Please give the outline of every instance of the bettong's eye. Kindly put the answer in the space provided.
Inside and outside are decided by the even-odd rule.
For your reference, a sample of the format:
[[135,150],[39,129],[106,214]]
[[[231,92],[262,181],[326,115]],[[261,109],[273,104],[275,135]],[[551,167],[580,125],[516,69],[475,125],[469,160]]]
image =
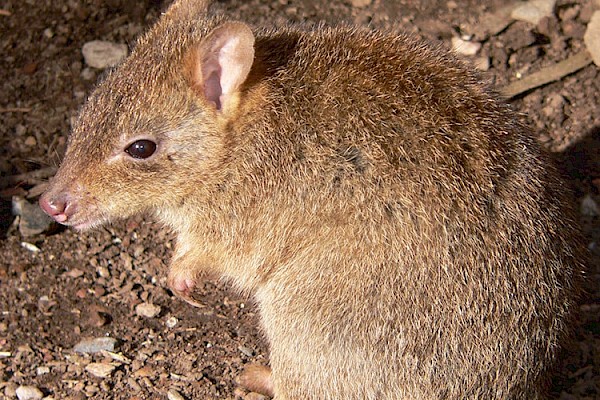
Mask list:
[[151,156],[156,151],[157,145],[153,141],[147,140],[139,140],[134,142],[125,149],[125,152],[129,154],[132,157],[138,159],[145,159]]

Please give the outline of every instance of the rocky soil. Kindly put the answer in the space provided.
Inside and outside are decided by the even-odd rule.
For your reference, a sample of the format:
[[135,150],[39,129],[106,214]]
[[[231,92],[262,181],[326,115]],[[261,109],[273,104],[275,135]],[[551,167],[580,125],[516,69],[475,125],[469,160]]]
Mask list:
[[[257,326],[256,312],[250,299],[237,295],[220,282],[208,282],[195,293],[202,306],[196,309],[175,298],[165,285],[166,270],[174,237],[164,228],[141,216],[85,234],[48,225],[33,205],[63,154],[71,119],[102,71],[82,56],[83,45],[97,39],[119,45],[131,45],[139,33],[156,19],[169,1],[79,0],[6,0],[0,3],[0,86],[0,399],[233,399],[236,395],[234,379],[246,363],[268,363],[267,349]],[[300,0],[221,0],[214,7],[251,24],[314,22],[348,23],[404,30],[455,51],[482,71],[482,75],[506,95],[517,111],[525,114],[541,142],[554,154],[573,188],[592,259],[574,343],[567,345],[552,382],[555,399],[600,399],[600,248],[598,193],[600,186],[600,72],[587,53],[598,39],[583,39],[600,4],[599,0],[517,1],[510,3],[499,0],[354,0],[350,1]],[[535,76],[545,78],[523,92],[508,84]],[[515,13],[516,6],[527,8]]]

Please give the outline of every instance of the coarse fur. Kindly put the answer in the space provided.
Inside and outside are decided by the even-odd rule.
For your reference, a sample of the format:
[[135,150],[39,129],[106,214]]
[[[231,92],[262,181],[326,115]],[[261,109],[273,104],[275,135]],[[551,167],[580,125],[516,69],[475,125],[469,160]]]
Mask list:
[[[199,1],[177,1],[136,46],[129,58],[107,75],[90,96],[73,127],[64,161],[41,203],[47,211],[59,203],[64,210],[51,211],[59,221],[83,229],[142,212],[151,212],[177,233],[177,248],[169,270],[169,283],[184,299],[203,276],[218,275],[257,300],[263,329],[270,345],[271,382],[276,399],[533,399],[545,397],[547,374],[569,329],[582,268],[577,232],[570,220],[563,185],[516,114],[481,83],[477,75],[453,57],[402,34],[347,27],[287,28],[251,28],[208,13]],[[223,39],[240,52],[228,53],[233,62],[215,56],[216,63],[231,63],[232,87],[223,82],[227,69],[214,76],[205,60]],[[157,143],[156,153],[145,159],[133,159],[123,149],[140,138]],[[209,75],[222,79],[209,85]]]

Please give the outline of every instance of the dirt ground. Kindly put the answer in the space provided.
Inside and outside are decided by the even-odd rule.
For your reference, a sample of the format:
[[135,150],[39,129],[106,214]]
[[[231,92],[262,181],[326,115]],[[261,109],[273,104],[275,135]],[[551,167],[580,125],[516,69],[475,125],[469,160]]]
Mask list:
[[[5,0],[0,3],[0,87],[0,317],[0,398],[15,399],[17,388],[30,385],[48,399],[234,399],[234,379],[246,363],[268,363],[268,357],[251,300],[238,295],[219,282],[207,283],[196,293],[203,306],[196,309],[177,299],[166,287],[166,269],[174,239],[166,229],[140,216],[86,234],[60,228],[28,237],[18,227],[19,219],[11,215],[11,197],[22,196],[35,203],[49,172],[59,162],[73,115],[102,72],[86,66],[81,53],[83,43],[98,39],[131,45],[142,30],[154,21],[169,1],[75,0]],[[220,0],[215,6],[236,18],[254,24],[325,21],[330,24],[343,22],[404,30],[450,49],[452,38],[460,37],[483,43],[476,55],[464,57],[484,69],[483,77],[499,87],[572,56],[584,49],[583,36],[595,6],[600,8],[596,0],[558,0],[553,15],[536,24],[518,21],[487,37],[478,32],[478,20],[508,3],[501,0],[370,0],[362,1],[288,0]],[[581,222],[593,255],[574,343],[567,345],[553,378],[553,396],[562,399],[600,399],[600,313],[599,212],[595,202],[600,186],[600,79],[598,67],[591,64],[575,73],[510,100],[516,110],[526,114],[541,142],[554,153],[574,189],[574,200],[582,204]],[[86,338],[116,338],[115,350],[91,354],[75,352],[73,347]],[[15,181],[9,177],[26,174]]]

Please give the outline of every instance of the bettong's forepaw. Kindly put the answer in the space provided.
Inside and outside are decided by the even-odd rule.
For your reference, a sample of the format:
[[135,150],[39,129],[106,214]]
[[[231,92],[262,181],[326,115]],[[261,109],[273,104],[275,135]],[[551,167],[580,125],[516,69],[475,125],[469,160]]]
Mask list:
[[237,377],[237,382],[240,387],[247,391],[242,397],[245,400],[260,400],[274,397],[274,389],[271,377],[271,371],[270,367],[254,364],[252,364],[245,367],[244,371]]
[[169,273],[167,281],[169,287],[173,292],[177,296],[188,303],[196,307],[203,307],[203,304],[193,298],[194,289],[195,289],[199,281],[198,276],[192,274],[185,270],[179,271],[173,268]]

